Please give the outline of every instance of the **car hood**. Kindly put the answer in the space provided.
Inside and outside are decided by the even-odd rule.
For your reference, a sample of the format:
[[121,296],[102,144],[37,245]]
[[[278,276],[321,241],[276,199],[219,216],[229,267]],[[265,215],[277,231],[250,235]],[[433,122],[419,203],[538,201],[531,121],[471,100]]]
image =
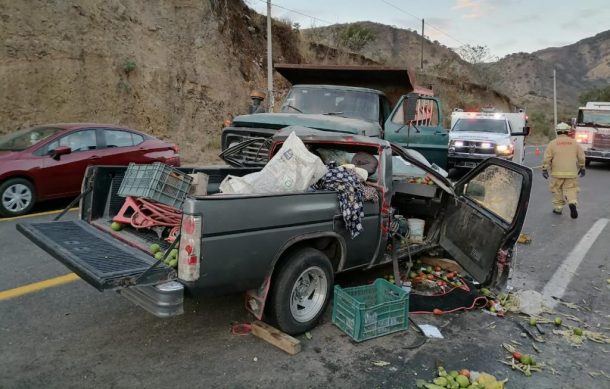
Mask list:
[[346,133],[357,135],[374,136],[381,136],[381,129],[380,124],[358,119],[327,115],[318,114],[282,113],[262,113],[260,114],[243,115],[235,117],[232,124],[237,127],[260,127],[278,129],[290,126],[301,126],[326,131]]
[[497,142],[510,139],[508,134],[489,133],[483,132],[476,132],[460,131],[458,132],[450,132],[448,137],[452,140],[467,140],[490,141]]
[[0,151],[0,161],[16,159],[19,153],[18,152],[10,151]]

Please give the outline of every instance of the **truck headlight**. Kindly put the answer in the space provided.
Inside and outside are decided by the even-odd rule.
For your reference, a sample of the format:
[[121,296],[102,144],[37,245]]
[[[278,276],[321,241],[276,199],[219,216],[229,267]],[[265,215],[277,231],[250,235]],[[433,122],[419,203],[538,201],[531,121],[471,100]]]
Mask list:
[[497,145],[496,148],[496,153],[499,155],[509,155],[513,154],[514,149],[512,145]]
[[462,147],[464,146],[464,142],[462,141],[457,141],[455,140],[451,142],[454,147]]

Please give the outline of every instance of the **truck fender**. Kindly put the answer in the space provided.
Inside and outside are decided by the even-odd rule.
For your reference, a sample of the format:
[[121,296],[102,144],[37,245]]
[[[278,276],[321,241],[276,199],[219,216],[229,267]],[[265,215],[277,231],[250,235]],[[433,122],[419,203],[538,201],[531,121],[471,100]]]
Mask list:
[[[267,297],[273,277],[274,270],[281,259],[286,257],[291,251],[307,246],[313,247],[322,251],[329,256],[335,272],[341,271],[344,266],[346,258],[346,243],[344,238],[335,232],[325,231],[305,234],[294,237],[285,242],[278,251],[274,258],[262,284],[256,289],[251,289],[246,292],[245,299],[245,305],[247,310],[251,313],[259,320],[262,318]],[[329,249],[333,252],[329,254]]]

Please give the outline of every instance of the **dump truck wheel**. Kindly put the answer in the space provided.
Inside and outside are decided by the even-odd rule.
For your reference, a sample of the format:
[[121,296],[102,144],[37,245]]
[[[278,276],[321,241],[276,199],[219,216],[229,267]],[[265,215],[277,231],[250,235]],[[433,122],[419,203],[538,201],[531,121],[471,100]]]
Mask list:
[[327,307],[331,295],[333,282],[333,271],[331,262],[321,251],[311,248],[304,248],[293,253],[283,261],[274,278],[268,304],[268,318],[284,332],[291,335],[296,335],[307,331],[313,328]]

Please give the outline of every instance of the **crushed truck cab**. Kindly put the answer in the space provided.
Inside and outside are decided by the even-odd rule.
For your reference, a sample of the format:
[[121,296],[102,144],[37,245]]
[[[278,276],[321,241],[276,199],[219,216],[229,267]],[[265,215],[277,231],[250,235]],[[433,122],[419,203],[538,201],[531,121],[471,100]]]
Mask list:
[[[207,196],[188,196],[182,208],[177,271],[155,261],[148,251],[153,242],[167,250],[169,245],[153,231],[126,226],[118,232],[110,227],[124,200],[117,193],[126,167],[91,166],[83,183],[84,196],[80,204],[80,220],[43,223],[19,223],[17,228],[33,242],[101,291],[116,290],[133,302],[158,316],[168,316],[181,313],[185,292],[196,298],[219,293],[247,292],[249,310],[258,317],[265,317],[286,333],[297,334],[311,329],[324,312],[330,298],[335,274],[354,269],[366,269],[390,262],[395,254],[402,260],[433,249],[441,250],[454,259],[480,284],[501,287],[506,281],[513,262],[513,249],[524,222],[530,194],[532,173],[529,168],[495,158],[487,159],[454,185],[413,152],[382,139],[301,128],[288,128],[276,133],[270,146],[270,157],[276,154],[292,132],[326,163],[338,159],[351,159],[356,153],[366,153],[377,160],[377,167],[364,184],[376,192],[377,201],[363,201],[362,232],[354,238],[346,228],[336,192],[324,190],[286,193],[221,194],[218,185],[229,175],[242,177],[261,169],[227,166],[181,169],[189,173],[201,172],[209,176]],[[397,216],[425,220],[424,238],[420,241],[404,243],[394,251],[389,227]]]

